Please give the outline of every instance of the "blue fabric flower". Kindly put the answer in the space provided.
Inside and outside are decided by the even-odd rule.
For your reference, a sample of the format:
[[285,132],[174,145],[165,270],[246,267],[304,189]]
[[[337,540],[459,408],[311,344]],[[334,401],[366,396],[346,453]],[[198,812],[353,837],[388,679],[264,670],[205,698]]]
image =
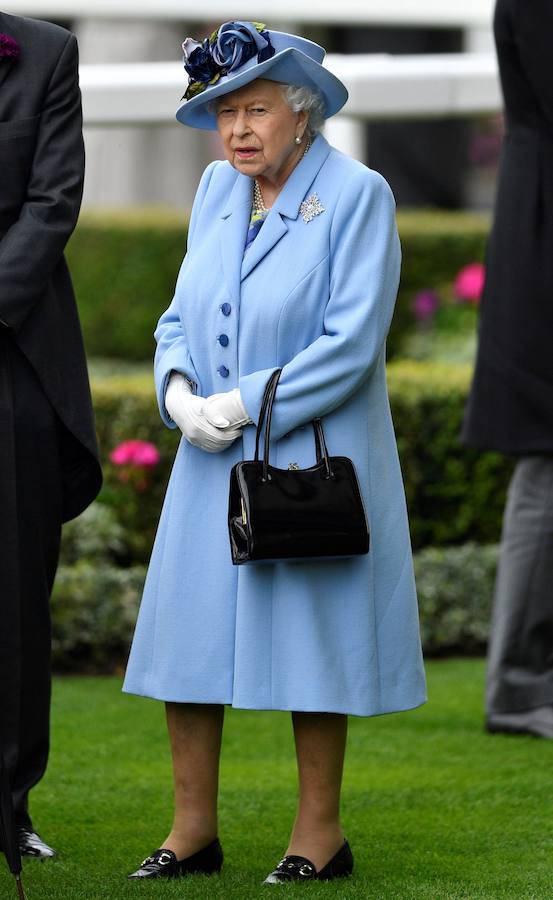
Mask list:
[[185,69],[189,76],[189,83],[184,98],[190,99],[205,90],[208,85],[215,84],[221,76],[238,69],[256,55],[258,64],[275,55],[275,50],[271,43],[269,33],[261,22],[226,22],[208,38],[200,43],[188,37],[183,44]]
[[188,39],[184,42],[183,47],[185,54],[185,63],[184,67],[191,80],[204,83],[209,83],[219,72],[219,67],[215,61],[212,54],[209,40],[207,37],[201,44]]
[[270,42],[269,35],[264,26],[257,23],[237,21],[223,24],[218,31],[215,43],[212,48],[213,57],[216,63],[227,72],[231,72],[239,68],[257,54],[259,63],[273,56],[275,51]]

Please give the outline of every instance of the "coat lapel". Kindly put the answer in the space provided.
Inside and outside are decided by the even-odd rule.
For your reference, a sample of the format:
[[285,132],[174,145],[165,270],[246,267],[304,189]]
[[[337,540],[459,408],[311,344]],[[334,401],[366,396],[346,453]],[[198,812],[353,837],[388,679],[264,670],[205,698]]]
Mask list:
[[239,174],[235,182],[225,209],[222,215],[221,240],[221,249],[223,266],[226,283],[232,296],[237,303],[240,298],[240,273],[251,211],[252,187],[251,179],[247,176]]
[[262,226],[257,236],[242,259],[241,278],[245,279],[262,258],[269,252],[287,231],[288,227],[285,220],[273,207]]
[[244,280],[277,243],[288,230],[287,220],[297,219],[301,204],[330,151],[330,146],[322,135],[317,135],[308,153],[297,165],[284,185],[258,235],[243,258],[240,277]]
[[13,68],[13,64],[12,64],[5,61],[0,63],[0,87],[7,78],[10,72]]

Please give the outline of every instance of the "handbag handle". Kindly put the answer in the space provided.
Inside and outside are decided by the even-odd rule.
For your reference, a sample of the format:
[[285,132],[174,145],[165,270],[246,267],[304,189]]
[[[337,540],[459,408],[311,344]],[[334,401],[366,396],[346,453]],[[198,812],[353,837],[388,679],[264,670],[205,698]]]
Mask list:
[[[262,401],[256,434],[255,455],[255,461],[259,461],[259,447],[261,434],[266,417],[264,442],[263,469],[262,480],[267,481],[269,477],[268,473],[270,446],[270,434],[273,408],[276,392],[282,369],[277,369],[271,376],[266,386]],[[314,432],[317,462],[325,461],[325,479],[333,476],[321,419],[317,418],[312,421]]]
[[[255,454],[254,458],[257,462],[259,458],[259,445],[264,422],[269,402],[271,402],[271,413],[277,386],[282,369],[277,369],[270,377],[265,388],[260,411],[257,428],[256,435]],[[268,445],[266,439],[265,444],[265,456],[268,456]],[[267,422],[267,427],[266,432],[270,430],[270,416]]]

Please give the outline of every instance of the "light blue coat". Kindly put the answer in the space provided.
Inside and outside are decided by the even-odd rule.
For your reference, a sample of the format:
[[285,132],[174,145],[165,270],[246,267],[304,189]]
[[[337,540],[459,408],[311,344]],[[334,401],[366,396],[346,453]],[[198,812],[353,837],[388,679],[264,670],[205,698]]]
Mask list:
[[[275,367],[283,367],[273,415],[272,463],[285,469],[291,461],[305,468],[315,461],[311,418],[322,416],[330,454],[351,456],[358,473],[370,525],[371,547],[369,555],[345,560],[232,566],[227,528],[229,472],[236,460],[253,457],[255,427],[247,426],[241,439],[221,454],[209,454],[181,439],[161,516],[125,680],[125,691],[169,701],[230,704],[244,708],[319,711],[372,715],[417,707],[426,699],[406,505],[385,381],[385,340],[393,312],[401,265],[392,193],[382,177],[334,149],[319,135],[285,184],[253,245],[242,255],[251,211],[252,181],[223,161],[209,165],[200,183],[191,218],[188,247],[172,303],[158,324],[155,376],[162,419],[172,427],[164,406],[165,385],[171,369],[186,373],[202,396],[239,387],[247,412],[256,422],[265,385]],[[324,210],[307,223],[299,210],[303,201],[315,193]]]

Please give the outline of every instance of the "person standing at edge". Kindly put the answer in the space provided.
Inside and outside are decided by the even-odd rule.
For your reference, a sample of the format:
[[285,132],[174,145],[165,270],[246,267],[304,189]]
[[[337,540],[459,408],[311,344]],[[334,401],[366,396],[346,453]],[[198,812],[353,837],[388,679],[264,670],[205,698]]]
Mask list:
[[553,354],[550,347],[553,330],[553,68],[551,52],[553,44],[553,5],[550,0],[497,0],[494,28],[506,114],[506,131],[501,161],[493,227],[487,253],[487,276],[482,300],[477,361],[461,439],[470,446],[511,454],[517,459],[505,511],[489,644],[486,696],[486,727],[490,732],[526,733],[553,739]]
[[51,23],[0,14],[0,573],[0,753],[9,776],[20,849],[25,856],[48,857],[55,853],[35,832],[28,808],[28,792],[43,777],[48,759],[50,690],[50,595],[57,565],[62,522],[78,516],[94,498],[102,484],[85,356],[72,285],[64,257],[65,246],[76,224],[81,203],[84,169],[81,102],[78,80],[78,54],[75,36]]
[[[385,343],[397,293],[400,255],[392,191],[380,175],[331,147],[320,132],[325,119],[339,111],[347,100],[347,88],[323,66],[324,48],[302,37],[270,30],[260,22],[226,22],[201,44],[189,38],[184,43],[189,86],[176,118],[187,126],[219,131],[226,160],[212,163],[202,177],[192,210],[187,250],[173,301],[158,323],[155,374],[161,417],[182,432],[152,556],[123,689],[165,701],[174,767],[175,811],[171,834],[129,877],[139,879],[219,872],[224,857],[217,835],[217,787],[224,707],[291,710],[300,784],[297,816],[285,856],[264,882],[327,880],[352,874],[353,856],[340,824],[340,797],[348,715],[370,716],[417,707],[426,697],[405,497],[386,389]],[[280,468],[311,466],[315,462],[311,420],[321,415],[330,452],[353,458],[369,519],[371,552],[360,557],[232,566],[227,525],[229,474],[237,460],[253,458],[257,422],[267,381],[278,367],[282,369],[272,416],[273,461]]]

